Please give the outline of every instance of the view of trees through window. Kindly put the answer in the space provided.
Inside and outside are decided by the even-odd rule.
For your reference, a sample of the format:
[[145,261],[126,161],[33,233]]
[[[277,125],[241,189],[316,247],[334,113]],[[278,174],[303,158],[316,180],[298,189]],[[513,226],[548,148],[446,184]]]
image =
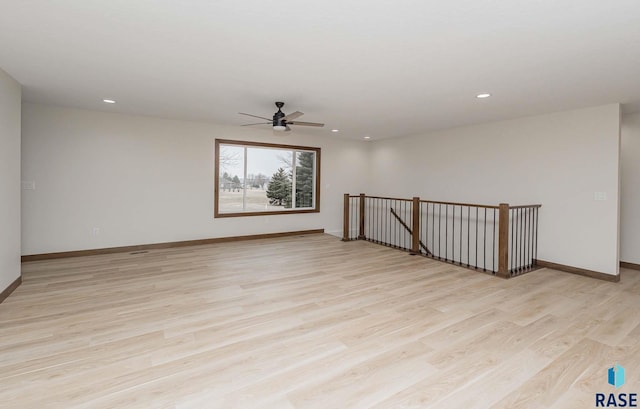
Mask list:
[[227,141],[217,142],[217,184],[216,188],[217,214],[312,210],[316,208],[316,172],[319,149],[288,146]]

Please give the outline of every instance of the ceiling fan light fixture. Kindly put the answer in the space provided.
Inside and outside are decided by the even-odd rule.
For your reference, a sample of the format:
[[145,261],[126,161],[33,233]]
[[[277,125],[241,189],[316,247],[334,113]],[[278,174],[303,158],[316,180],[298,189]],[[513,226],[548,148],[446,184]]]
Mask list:
[[272,127],[274,131],[282,132],[286,130],[286,126],[280,125],[276,125]]

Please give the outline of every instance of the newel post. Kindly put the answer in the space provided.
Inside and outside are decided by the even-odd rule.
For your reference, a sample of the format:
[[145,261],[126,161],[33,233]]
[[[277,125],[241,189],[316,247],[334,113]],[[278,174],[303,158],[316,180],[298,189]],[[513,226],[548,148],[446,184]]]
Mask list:
[[359,200],[359,232],[358,239],[362,240],[366,239],[365,234],[365,195],[364,193],[360,193]]
[[350,212],[349,193],[345,193],[344,196],[343,219],[343,236],[342,241],[348,241],[350,238],[350,234],[349,230],[350,224],[349,215],[350,217]]
[[509,204],[501,203],[499,206],[499,222],[498,229],[499,227],[498,246],[498,271],[496,275],[502,278],[510,278],[508,263],[509,255],[508,251],[509,237]]
[[412,245],[411,254],[420,254],[420,249],[419,245],[420,241],[420,197],[413,197],[412,212]]

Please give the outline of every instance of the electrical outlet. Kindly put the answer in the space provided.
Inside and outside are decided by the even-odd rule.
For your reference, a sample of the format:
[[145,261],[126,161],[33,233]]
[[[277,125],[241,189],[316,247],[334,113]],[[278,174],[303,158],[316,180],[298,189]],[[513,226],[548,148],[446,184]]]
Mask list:
[[22,181],[21,184],[22,190],[35,190],[35,182],[33,181]]
[[98,227],[94,227],[92,231],[94,236],[96,236],[100,235],[101,229]]

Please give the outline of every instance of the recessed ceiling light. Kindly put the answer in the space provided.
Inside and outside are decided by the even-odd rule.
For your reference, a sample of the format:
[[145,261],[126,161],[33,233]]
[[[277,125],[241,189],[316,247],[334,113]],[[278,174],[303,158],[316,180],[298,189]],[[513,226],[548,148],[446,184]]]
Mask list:
[[106,103],[111,104],[115,104],[116,102],[115,100],[109,99],[103,99],[103,102]]
[[331,132],[336,133],[340,131],[337,129],[332,129]]
[[363,136],[365,137],[363,138],[368,140],[372,138],[369,136]]
[[480,99],[487,98],[491,96],[491,94],[489,93],[480,93],[482,94],[478,94],[476,97]]

